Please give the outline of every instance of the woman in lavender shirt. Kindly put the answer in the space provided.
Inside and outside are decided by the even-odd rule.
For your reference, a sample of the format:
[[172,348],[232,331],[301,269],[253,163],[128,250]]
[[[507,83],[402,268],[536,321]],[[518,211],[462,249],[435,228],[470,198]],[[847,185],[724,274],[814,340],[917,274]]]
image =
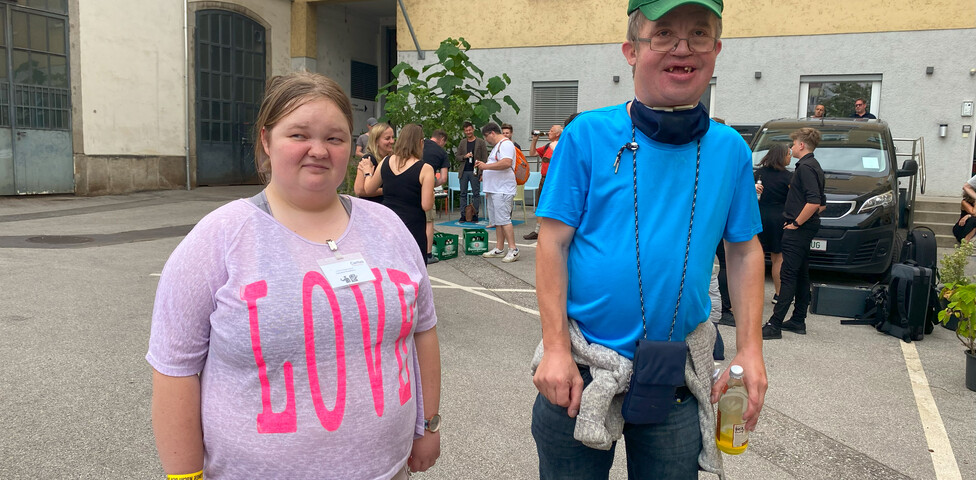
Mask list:
[[153,369],[152,422],[163,470],[169,475],[211,479],[274,478],[398,479],[430,467],[439,455],[440,359],[431,289],[423,258],[410,234],[394,213],[379,204],[337,194],[350,158],[352,118],[349,100],[336,82],[317,74],[302,72],[274,78],[269,85],[257,119],[256,163],[268,185],[261,194],[224,205],[202,219],[171,255],[162,272],[156,296],[147,359]]

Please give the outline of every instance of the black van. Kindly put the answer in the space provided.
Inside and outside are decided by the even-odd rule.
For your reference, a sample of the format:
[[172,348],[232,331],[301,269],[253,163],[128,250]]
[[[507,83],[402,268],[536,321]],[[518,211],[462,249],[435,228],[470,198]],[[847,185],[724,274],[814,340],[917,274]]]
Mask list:
[[[884,274],[897,259],[903,242],[912,222],[911,209],[914,202],[914,182],[907,188],[899,189],[898,177],[907,177],[911,182],[918,172],[918,163],[910,157],[898,170],[896,149],[889,129],[885,121],[836,118],[775,119],[763,125],[752,140],[753,162],[755,169],[772,143],[791,143],[790,134],[801,127],[813,127],[820,131],[822,138],[814,153],[825,174],[826,209],[821,213],[821,228],[811,243],[810,266],[816,269],[863,274]],[[795,158],[788,169],[793,169]]]

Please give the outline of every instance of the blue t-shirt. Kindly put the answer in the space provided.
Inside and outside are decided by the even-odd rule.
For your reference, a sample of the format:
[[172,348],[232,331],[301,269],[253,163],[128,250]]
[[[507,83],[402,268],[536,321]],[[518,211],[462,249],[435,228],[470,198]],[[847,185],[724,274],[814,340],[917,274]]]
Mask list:
[[[636,340],[643,335],[638,284],[634,224],[633,159],[629,150],[622,154],[618,172],[614,174],[614,161],[619,148],[632,139],[632,122],[624,104],[581,113],[562,133],[547,176],[546,189],[553,194],[543,196],[535,215],[558,220],[577,229],[568,251],[568,315],[579,323],[585,338],[632,358]],[[679,290],[688,232],[695,178],[697,142],[676,146],[655,142],[637,130],[637,175],[643,292],[648,340],[667,340]],[[729,242],[746,242],[762,230],[754,184],[750,150],[735,129],[713,122],[701,142],[701,162],[698,191],[686,279],[672,340],[682,340],[708,317],[711,306],[708,289],[717,244],[722,237]]]

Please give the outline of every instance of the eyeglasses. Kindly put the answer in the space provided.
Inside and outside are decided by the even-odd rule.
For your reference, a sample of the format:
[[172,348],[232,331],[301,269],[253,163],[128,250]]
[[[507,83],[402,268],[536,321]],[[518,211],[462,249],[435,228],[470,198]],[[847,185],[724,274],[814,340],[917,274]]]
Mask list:
[[681,40],[685,40],[690,50],[695,53],[708,53],[714,51],[717,43],[717,39],[713,37],[704,35],[681,38],[665,33],[661,33],[649,38],[638,37],[636,40],[642,42],[648,42],[651,50],[662,52],[670,52],[675,50],[678,46]]
[[856,107],[865,106],[865,104],[864,103],[856,102],[855,105]]

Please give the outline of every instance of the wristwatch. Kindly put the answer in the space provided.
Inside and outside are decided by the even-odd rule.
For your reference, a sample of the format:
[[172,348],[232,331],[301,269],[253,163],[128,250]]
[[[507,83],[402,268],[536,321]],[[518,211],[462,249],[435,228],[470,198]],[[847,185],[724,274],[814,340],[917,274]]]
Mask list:
[[432,433],[436,433],[439,430],[441,418],[439,414],[434,414],[431,418],[424,421],[424,429]]
[[794,219],[791,223],[796,227],[799,228],[801,225],[797,223],[798,222]]
[[364,173],[363,176],[365,177],[369,177],[373,174],[371,173]]

